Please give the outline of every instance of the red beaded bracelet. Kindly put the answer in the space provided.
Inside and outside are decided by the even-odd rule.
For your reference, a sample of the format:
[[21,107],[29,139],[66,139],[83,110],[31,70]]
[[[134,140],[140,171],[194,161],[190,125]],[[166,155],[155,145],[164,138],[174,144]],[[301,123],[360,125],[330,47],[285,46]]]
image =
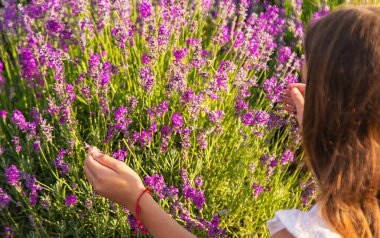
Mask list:
[[[136,212],[135,210],[136,218],[136,222],[139,228],[143,233],[144,234],[148,234],[148,230],[145,228],[143,226],[139,218],[139,213],[141,209],[140,205],[139,204],[141,197],[146,193],[150,195],[151,195],[149,189],[150,191],[150,187],[147,187],[144,191],[143,190],[137,200],[136,205]],[[136,235],[136,229],[134,232],[134,235]]]

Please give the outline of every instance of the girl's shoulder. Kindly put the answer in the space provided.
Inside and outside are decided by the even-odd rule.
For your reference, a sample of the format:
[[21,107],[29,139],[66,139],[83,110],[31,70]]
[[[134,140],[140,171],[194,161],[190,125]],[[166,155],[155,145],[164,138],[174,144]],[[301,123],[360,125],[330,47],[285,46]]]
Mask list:
[[308,211],[302,211],[295,209],[284,210],[280,210],[276,212],[274,218],[267,222],[267,226],[271,235],[273,235],[281,230],[285,229],[291,234],[295,237],[310,238],[341,238],[341,236],[335,232],[331,230],[322,218],[319,209],[317,205],[315,205]]

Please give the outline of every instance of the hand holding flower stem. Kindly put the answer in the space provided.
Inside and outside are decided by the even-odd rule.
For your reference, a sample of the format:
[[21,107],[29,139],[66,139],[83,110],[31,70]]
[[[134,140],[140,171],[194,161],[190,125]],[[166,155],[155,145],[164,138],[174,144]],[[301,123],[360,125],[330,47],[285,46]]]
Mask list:
[[303,118],[304,107],[305,101],[304,99],[305,95],[306,84],[298,83],[294,84],[290,84],[286,90],[285,91],[285,96],[283,100],[285,104],[284,107],[288,112],[292,113],[296,113],[296,116],[300,127],[302,128]]
[[[129,209],[135,217],[136,203],[140,195],[145,189],[145,188],[141,179],[130,167],[123,162],[115,159],[107,155],[102,153],[95,147],[91,147],[88,152],[84,164],[84,171],[87,178],[98,194]],[[143,224],[154,237],[194,237],[191,233],[181,226],[168,214],[161,208],[149,194],[143,194],[139,201],[139,205],[141,209],[139,213],[139,218]]]

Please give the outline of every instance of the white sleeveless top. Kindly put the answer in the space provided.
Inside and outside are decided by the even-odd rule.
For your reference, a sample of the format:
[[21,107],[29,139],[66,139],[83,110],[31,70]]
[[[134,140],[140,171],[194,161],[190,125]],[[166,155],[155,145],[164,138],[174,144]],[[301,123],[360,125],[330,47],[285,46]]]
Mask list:
[[341,238],[341,236],[330,229],[321,217],[320,212],[317,205],[315,205],[308,211],[301,211],[296,209],[284,210],[280,210],[276,212],[274,218],[267,221],[267,226],[271,235],[273,235],[281,230],[285,229],[296,238]]

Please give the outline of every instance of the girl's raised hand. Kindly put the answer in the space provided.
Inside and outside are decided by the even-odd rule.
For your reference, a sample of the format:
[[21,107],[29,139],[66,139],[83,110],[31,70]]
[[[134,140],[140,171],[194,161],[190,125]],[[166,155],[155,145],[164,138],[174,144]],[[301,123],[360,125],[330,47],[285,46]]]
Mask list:
[[298,122],[301,128],[302,126],[303,117],[304,105],[304,100],[305,94],[306,84],[298,83],[294,84],[289,84],[288,88],[285,91],[285,95],[283,100],[284,104],[284,109],[291,113],[295,113],[296,112]]
[[84,171],[87,178],[98,194],[111,200],[112,201],[124,206],[130,210],[134,215],[137,200],[139,195],[145,188],[139,176],[128,166],[123,162],[115,159],[105,154],[103,154],[95,147],[91,147],[88,152],[84,164]]

